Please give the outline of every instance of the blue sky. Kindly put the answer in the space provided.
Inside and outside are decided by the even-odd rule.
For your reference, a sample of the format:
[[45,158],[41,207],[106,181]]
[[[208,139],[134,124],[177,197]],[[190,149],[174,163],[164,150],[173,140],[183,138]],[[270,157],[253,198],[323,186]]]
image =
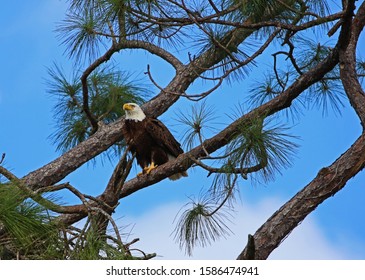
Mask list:
[[[1,48],[0,57],[2,64],[0,71],[0,122],[1,126],[0,153],[6,153],[5,166],[20,177],[60,156],[48,136],[54,131],[55,124],[52,110],[56,100],[46,92],[47,68],[55,62],[60,63],[67,70],[72,70],[72,64],[63,53],[64,48],[56,38],[54,31],[57,22],[63,19],[66,6],[63,0],[24,1],[9,1],[3,5],[0,20],[2,31],[0,35]],[[277,176],[274,182],[253,185],[248,182],[241,182],[241,199],[237,204],[234,222],[232,226],[233,235],[218,241],[209,248],[197,249],[194,258],[212,258],[218,248],[225,248],[224,258],[235,258],[243,248],[248,233],[252,234],[272,213],[315,177],[319,169],[330,164],[348,148],[360,134],[361,129],[359,121],[347,102],[340,117],[331,113],[327,116],[323,117],[321,112],[315,109],[309,110],[295,123],[283,119],[282,123],[292,126],[290,133],[301,137],[297,142],[300,146],[292,167]],[[272,258],[321,259],[365,259],[365,225],[363,215],[365,211],[365,171],[352,178],[344,189],[318,207],[271,256]],[[187,258],[178,248],[170,235],[174,228],[173,220],[180,208],[187,202],[189,197],[198,194],[201,187],[209,187],[210,181],[205,179],[206,173],[198,170],[189,170],[189,177],[172,183],[166,180],[122,200],[117,212],[118,222],[129,227],[125,230],[131,233],[129,238],[141,237],[140,248],[149,251],[157,252],[160,258]],[[113,170],[114,163],[105,162],[101,165],[99,160],[95,165],[88,163],[65,179],[83,192],[97,196],[103,189]],[[215,109],[218,118],[216,123],[229,123],[225,113],[233,111],[238,102],[243,103],[250,76],[261,77],[260,69],[254,68],[247,79],[240,84],[226,85],[213,94],[207,103]],[[118,56],[115,61],[133,73],[142,77],[147,64],[151,64],[151,71],[161,85],[168,83],[171,76],[170,67],[156,58],[143,52],[128,52]],[[189,102],[181,99],[165,114],[159,118],[171,128],[177,138],[181,137],[181,128],[174,119],[178,110],[188,110]],[[70,196],[62,193],[64,202],[79,202]],[[198,83],[194,88],[198,90],[202,88]],[[135,168],[131,173],[135,174],[139,168]]]

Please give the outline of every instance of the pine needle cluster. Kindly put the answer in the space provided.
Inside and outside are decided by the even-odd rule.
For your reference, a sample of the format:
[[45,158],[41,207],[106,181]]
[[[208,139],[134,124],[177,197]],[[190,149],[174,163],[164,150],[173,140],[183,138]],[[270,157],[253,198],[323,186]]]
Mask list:
[[[49,78],[47,82],[49,93],[56,97],[56,103],[54,111],[55,119],[57,120],[56,131],[50,136],[59,151],[65,152],[88,138],[94,133],[93,128],[83,109],[83,100],[82,85],[78,73],[74,73],[72,78],[68,79],[61,67],[56,64],[48,70]],[[136,83],[130,81],[131,77],[124,73],[119,71],[113,67],[107,66],[96,70],[91,74],[88,80],[89,100],[89,108],[96,121],[105,124],[111,123],[124,115],[123,104],[128,102],[143,103],[145,95],[146,97],[149,91],[141,84]],[[114,145],[114,153],[120,154],[121,145]]]
[[5,184],[0,184],[0,259],[53,259],[52,253],[59,244],[57,241],[58,231],[57,227],[52,223],[52,216],[46,209],[30,199],[26,199],[23,192],[9,182]]
[[[174,232],[175,239],[188,255],[192,254],[194,247],[199,246],[206,246],[218,239],[224,237],[230,233],[228,224],[232,215],[237,195],[239,194],[239,182],[250,178],[252,182],[260,182],[267,183],[284,169],[290,166],[295,156],[295,152],[298,146],[295,142],[296,138],[287,131],[291,128],[279,124],[275,124],[273,119],[261,117],[256,117],[249,123],[243,122],[238,127],[230,142],[226,145],[225,150],[216,155],[206,154],[206,156],[196,160],[197,165],[209,171],[208,176],[215,174],[209,190],[202,190],[203,195],[185,205],[185,209],[180,215]],[[191,110],[191,114],[179,114],[180,121],[186,128],[184,133],[185,139],[184,143],[191,149],[195,145],[204,145],[204,139],[200,134],[206,129],[205,124],[208,128],[213,117],[211,108],[202,103],[194,105]],[[245,113],[241,106],[233,119],[237,119]],[[214,166],[202,162],[214,162]]]

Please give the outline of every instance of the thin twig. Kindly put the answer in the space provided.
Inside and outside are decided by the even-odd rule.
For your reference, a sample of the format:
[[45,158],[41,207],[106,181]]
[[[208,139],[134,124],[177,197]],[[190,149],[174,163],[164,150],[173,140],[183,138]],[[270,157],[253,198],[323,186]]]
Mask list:
[[2,164],[5,158],[6,154],[4,153],[3,153],[0,160],[0,164]]

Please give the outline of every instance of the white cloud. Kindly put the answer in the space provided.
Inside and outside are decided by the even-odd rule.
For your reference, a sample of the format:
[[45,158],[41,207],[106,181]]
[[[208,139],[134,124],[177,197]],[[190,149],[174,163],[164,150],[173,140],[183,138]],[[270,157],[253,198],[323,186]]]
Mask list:
[[[173,203],[162,206],[141,216],[132,218],[128,218],[129,222],[134,225],[133,234],[130,239],[138,237],[140,241],[134,245],[147,253],[158,253],[157,259],[235,259],[244,247],[247,241],[247,234],[253,234],[256,230],[274,211],[278,209],[283,202],[277,199],[263,200],[260,204],[251,205],[245,204],[237,208],[237,213],[231,228],[234,234],[220,240],[205,248],[196,248],[192,257],[187,256],[179,248],[178,244],[175,243],[171,234],[174,228],[173,220],[183,204],[184,203]],[[327,240],[319,225],[313,220],[315,219],[308,217],[300,226],[296,228],[288,238],[271,254],[270,259],[346,259],[345,254],[341,250],[341,244],[333,244]],[[122,219],[124,224],[127,221]]]
[[316,260],[325,259],[346,259],[347,257],[343,254],[338,245],[332,244],[326,237],[320,227],[313,219],[309,218],[303,222],[300,226],[295,229],[285,241],[281,244],[279,248],[272,253],[270,257],[272,259],[312,259]]

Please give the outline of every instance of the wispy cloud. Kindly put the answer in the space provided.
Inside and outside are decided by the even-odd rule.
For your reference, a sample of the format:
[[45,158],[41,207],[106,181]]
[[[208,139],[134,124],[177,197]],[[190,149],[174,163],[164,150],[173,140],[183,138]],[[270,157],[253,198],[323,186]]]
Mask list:
[[[130,223],[134,225],[133,232],[134,236],[129,238],[140,238],[140,242],[136,243],[137,248],[144,250],[147,253],[157,253],[159,259],[235,259],[244,247],[247,241],[247,235],[252,233],[283,203],[278,199],[269,199],[255,205],[245,204],[237,208],[237,216],[235,220],[235,224],[231,226],[234,235],[223,238],[210,246],[205,248],[196,248],[192,257],[187,256],[179,248],[178,244],[175,243],[171,234],[174,228],[173,221],[182,204],[178,203],[173,203],[162,206],[144,215],[137,217],[128,219]],[[347,259],[352,257],[340,251],[341,244],[334,244],[327,240],[321,228],[313,218],[308,218],[271,254],[270,259]]]

